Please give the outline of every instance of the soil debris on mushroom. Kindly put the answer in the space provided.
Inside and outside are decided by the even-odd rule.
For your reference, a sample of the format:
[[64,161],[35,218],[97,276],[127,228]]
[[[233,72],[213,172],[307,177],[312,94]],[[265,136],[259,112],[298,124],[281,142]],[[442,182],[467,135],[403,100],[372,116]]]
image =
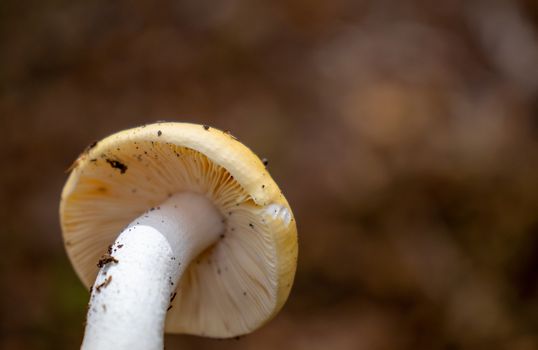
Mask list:
[[118,263],[119,261],[108,253],[107,253],[103,255],[102,255],[97,264],[97,267],[100,268],[110,263]]
[[112,166],[110,167],[120,170],[120,173],[123,174],[127,171],[128,167],[126,165],[119,161],[118,160],[106,159],[106,162]]
[[108,276],[102,283],[96,286],[96,292],[98,292],[98,294],[101,290],[101,288],[103,288],[107,287],[110,283],[112,279],[112,276]]

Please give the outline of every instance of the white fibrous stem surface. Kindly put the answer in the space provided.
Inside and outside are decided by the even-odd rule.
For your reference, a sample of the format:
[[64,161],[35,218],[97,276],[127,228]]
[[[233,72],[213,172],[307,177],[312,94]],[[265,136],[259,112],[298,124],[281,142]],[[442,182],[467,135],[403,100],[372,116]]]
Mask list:
[[179,280],[191,261],[217,241],[224,228],[222,218],[216,207],[204,196],[187,192],[176,194],[158,206],[150,209],[135,220],[119,234],[116,240],[99,262],[101,266],[92,289],[82,349],[116,349],[143,350],[163,349],[164,323],[168,309],[172,306]]

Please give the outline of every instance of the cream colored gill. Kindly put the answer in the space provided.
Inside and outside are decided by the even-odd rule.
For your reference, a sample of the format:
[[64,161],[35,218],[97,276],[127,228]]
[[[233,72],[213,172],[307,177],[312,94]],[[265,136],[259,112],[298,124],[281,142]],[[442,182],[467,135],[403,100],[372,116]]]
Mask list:
[[187,191],[203,194],[211,199],[224,218],[226,229],[218,242],[203,253],[191,264],[179,284],[173,308],[169,312],[165,328],[168,332],[186,333],[218,337],[229,337],[247,333],[260,326],[277,313],[288,296],[294,276],[297,256],[297,238],[295,222],[289,205],[257,156],[227,133],[200,125],[177,123],[159,123],[124,131],[104,139],[79,157],[63,191],[60,211],[65,244],[70,258],[79,276],[86,286],[91,286],[97,272],[96,262],[125,226],[135,218],[162,202],[172,194]]

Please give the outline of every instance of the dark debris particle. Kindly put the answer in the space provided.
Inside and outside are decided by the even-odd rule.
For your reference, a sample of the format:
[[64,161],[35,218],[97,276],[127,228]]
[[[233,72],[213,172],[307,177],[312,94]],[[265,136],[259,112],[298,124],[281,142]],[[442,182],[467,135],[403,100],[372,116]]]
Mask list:
[[123,174],[126,172],[128,167],[124,164],[119,161],[110,159],[106,159],[107,163],[109,163],[113,169],[114,168],[120,170],[120,173]]
[[174,305],[169,305],[169,308],[168,306],[167,311],[169,311],[173,306]]
[[104,254],[99,260],[96,267],[101,268],[110,263],[119,263],[117,262],[119,261],[109,254]]
[[207,130],[205,131],[209,130],[210,127],[207,125],[203,125],[204,130]]
[[177,294],[177,292],[174,292],[171,297],[170,300],[171,303],[175,298]]
[[162,135],[162,131],[160,130],[158,130],[157,135],[160,137]]
[[265,167],[267,167],[269,162],[267,158],[262,158],[262,162]]
[[249,223],[249,226],[252,228],[254,228],[254,225],[251,223]]
[[220,234],[220,238],[222,239],[225,238],[225,234]]
[[229,130],[224,130],[226,131],[222,131],[233,139],[236,140],[237,140],[237,136],[236,138]]
[[117,247],[118,249],[123,247],[123,244],[119,244]]
[[100,292],[100,289],[108,286],[110,283],[112,279],[112,276],[108,276],[102,283],[96,286],[96,292]]
[[107,249],[108,254],[111,254],[112,253],[113,245],[112,244],[108,246]]
[[245,296],[248,294],[244,291],[243,294]]

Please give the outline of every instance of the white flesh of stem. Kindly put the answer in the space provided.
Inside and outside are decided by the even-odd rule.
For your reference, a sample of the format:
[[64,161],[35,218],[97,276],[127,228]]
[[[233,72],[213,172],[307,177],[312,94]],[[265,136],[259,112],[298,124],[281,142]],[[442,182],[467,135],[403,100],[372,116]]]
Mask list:
[[163,349],[164,322],[170,302],[179,280],[191,261],[204,250],[216,242],[224,229],[221,215],[214,206],[206,197],[191,193],[181,193],[173,196],[159,206],[145,213],[136,219],[121,233],[113,244],[111,256],[115,259],[105,264],[98,273],[92,291],[82,349],[114,349],[144,350]]

